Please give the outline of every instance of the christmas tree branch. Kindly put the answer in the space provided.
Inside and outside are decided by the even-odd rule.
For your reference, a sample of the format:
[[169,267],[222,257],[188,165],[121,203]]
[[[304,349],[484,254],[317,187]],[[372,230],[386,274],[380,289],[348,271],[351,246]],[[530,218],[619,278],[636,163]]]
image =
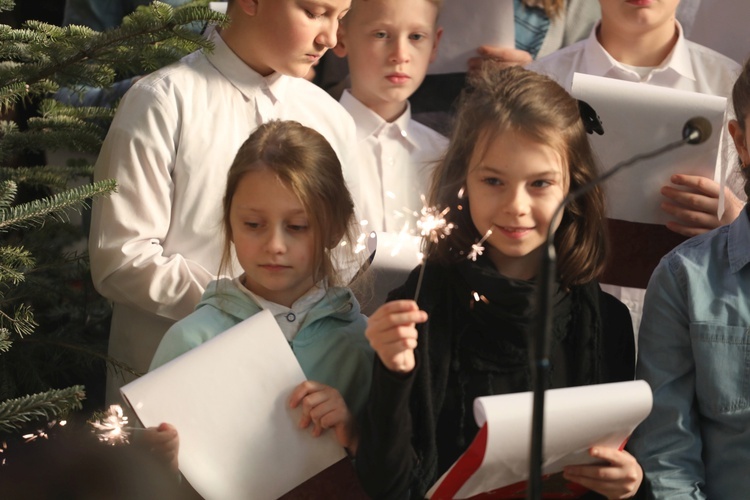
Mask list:
[[58,418],[72,410],[81,410],[82,402],[85,398],[85,392],[83,386],[77,385],[65,389],[53,390],[8,400],[0,403],[0,432],[8,433],[21,429],[25,424],[37,420]]
[[47,198],[36,200],[9,208],[0,211],[0,230],[6,230],[12,227],[24,227],[43,223],[46,216],[52,215],[63,216],[65,211],[71,208],[77,208],[81,206],[86,206],[86,199],[113,192],[116,188],[116,180],[109,179],[91,184],[72,188],[64,192],[56,194]]

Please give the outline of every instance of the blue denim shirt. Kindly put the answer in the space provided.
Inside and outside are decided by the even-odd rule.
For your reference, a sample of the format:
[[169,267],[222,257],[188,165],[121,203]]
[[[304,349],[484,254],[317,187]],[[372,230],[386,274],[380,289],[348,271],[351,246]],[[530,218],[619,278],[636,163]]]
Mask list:
[[642,466],[656,498],[707,498],[724,500],[750,498],[750,314],[750,219],[747,208],[733,223],[687,241],[665,256],[654,272],[648,285],[639,337],[637,376],[649,382],[654,393],[654,406],[650,415],[632,436],[629,447]]

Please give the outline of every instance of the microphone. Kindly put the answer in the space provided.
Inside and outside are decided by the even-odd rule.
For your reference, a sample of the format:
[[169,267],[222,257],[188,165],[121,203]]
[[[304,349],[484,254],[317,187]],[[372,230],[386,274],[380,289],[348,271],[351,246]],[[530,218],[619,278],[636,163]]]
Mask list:
[[536,330],[531,332],[531,350],[532,396],[533,400],[528,498],[532,500],[540,500],[542,487],[544,396],[550,369],[549,348],[551,334],[552,304],[552,291],[555,281],[555,267],[556,257],[554,245],[554,233],[552,229],[566,206],[623,169],[644,160],[656,157],[687,144],[696,145],[706,142],[711,137],[712,129],[710,121],[700,115],[688,120],[683,127],[682,138],[652,151],[634,156],[617,164],[610,169],[572,191],[559,204],[552,217],[541,256],[542,260],[538,277],[537,300],[537,319]]
[[710,121],[704,117],[699,116],[689,119],[685,124],[682,131],[683,139],[686,139],[687,144],[697,145],[705,142],[710,138],[712,131],[712,127]]

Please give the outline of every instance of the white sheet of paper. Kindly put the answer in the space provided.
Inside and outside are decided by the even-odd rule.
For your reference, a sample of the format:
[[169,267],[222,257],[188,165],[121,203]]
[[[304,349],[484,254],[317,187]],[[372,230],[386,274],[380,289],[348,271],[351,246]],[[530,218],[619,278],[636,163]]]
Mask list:
[[651,151],[680,139],[684,125],[691,117],[702,116],[711,121],[712,131],[710,138],[702,144],[686,145],[653,159],[642,161],[622,170],[605,183],[607,210],[610,218],[642,223],[663,224],[672,218],[659,207],[665,199],[660,192],[661,187],[670,184],[671,174],[701,175],[719,181],[721,177],[720,160],[720,141],[724,128],[726,99],[722,97],[576,73],[573,78],[571,94],[591,105],[600,117],[604,130],[604,135],[591,134],[590,141],[599,160],[603,172],[636,155]]
[[[589,456],[588,449],[595,445],[619,447],[624,440],[651,411],[652,397],[649,385],[644,381],[623,382],[550,390],[546,391],[543,454],[543,475],[559,472],[567,465],[594,463],[596,460]],[[529,472],[531,428],[533,403],[531,392],[477,398],[474,403],[474,416],[479,427],[488,423],[487,449],[480,468],[470,477],[459,491],[455,498],[465,498],[526,480]],[[427,492],[430,498],[448,472]]]
[[467,71],[467,63],[470,58],[478,56],[477,49],[482,45],[515,47],[514,0],[445,0],[439,18],[438,25],[443,27],[443,35],[440,41],[436,60],[431,63],[428,69],[428,74],[463,73]]
[[227,7],[228,3],[226,2],[209,2],[209,6],[212,10],[226,14]]
[[343,458],[345,453],[330,432],[314,439],[309,431],[296,427],[302,410],[287,407],[290,392],[306,378],[270,311],[262,311],[205,343],[121,388],[121,392],[146,428],[167,421],[175,426],[180,436],[179,464],[182,474],[205,499],[275,499]]

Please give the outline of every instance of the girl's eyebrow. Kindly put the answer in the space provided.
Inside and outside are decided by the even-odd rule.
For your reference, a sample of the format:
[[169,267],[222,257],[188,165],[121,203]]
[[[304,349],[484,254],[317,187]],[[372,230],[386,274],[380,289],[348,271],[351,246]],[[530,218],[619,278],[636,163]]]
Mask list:
[[[336,10],[337,6],[333,3],[322,0],[306,0],[309,5],[326,9],[328,11],[332,11]],[[348,12],[349,8],[341,10],[343,12]]]
[[[475,169],[476,171],[481,172],[487,172],[497,174],[506,174],[510,171],[512,171],[512,168],[501,169],[485,164],[479,164]],[[531,172],[528,176],[535,177],[552,177],[556,178],[561,176],[561,172],[555,169],[547,169]]]
[[[237,209],[242,212],[250,212],[254,213],[263,214],[267,212],[263,207],[249,206],[244,206],[238,203]],[[304,208],[299,208],[284,212],[285,215],[290,215],[294,216],[299,215],[306,215]]]

